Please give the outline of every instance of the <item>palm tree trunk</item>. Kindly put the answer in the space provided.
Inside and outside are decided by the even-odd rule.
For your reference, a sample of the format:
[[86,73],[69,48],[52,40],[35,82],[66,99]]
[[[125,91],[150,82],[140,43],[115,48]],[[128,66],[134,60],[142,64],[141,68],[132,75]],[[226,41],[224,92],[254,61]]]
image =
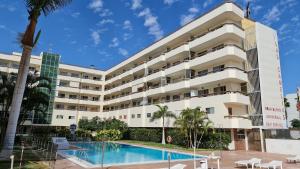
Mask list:
[[165,141],[165,132],[164,121],[164,117],[161,119],[163,119],[162,130],[162,144],[166,144]]
[[19,115],[24,93],[27,76],[29,68],[31,52],[32,52],[32,47],[30,46],[24,45],[21,59],[19,67],[17,79],[16,84],[14,90],[12,102],[11,107],[9,114],[9,116],[5,137],[3,147],[1,154],[5,157],[9,157],[11,154],[13,150],[16,131]]

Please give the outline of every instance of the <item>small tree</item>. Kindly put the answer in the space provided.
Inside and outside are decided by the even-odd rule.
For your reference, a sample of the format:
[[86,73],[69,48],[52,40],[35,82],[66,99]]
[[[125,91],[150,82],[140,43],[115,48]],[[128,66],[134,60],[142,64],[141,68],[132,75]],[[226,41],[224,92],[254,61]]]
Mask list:
[[291,124],[293,128],[300,128],[300,120],[298,119],[293,119],[292,121],[291,119]]
[[151,119],[149,120],[152,122],[159,119],[162,119],[162,144],[165,144],[165,120],[166,116],[168,118],[176,118],[176,116],[173,112],[169,111],[168,110],[168,106],[164,105],[165,106],[156,105],[159,109],[158,111],[154,112],[154,113]]

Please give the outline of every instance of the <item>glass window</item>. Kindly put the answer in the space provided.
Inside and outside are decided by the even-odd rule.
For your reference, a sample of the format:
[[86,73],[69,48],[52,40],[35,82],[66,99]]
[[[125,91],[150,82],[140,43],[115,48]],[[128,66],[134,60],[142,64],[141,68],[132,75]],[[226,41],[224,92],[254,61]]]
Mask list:
[[75,116],[70,116],[67,118],[71,119],[75,119]]
[[147,118],[150,118],[151,117],[151,113],[147,113]]
[[207,89],[202,89],[204,90],[200,90],[199,89],[198,94],[200,97],[205,97],[209,95],[209,90]]
[[77,95],[75,95],[71,94],[70,96],[69,94],[69,99],[77,99]]
[[225,67],[225,65],[221,65],[213,67],[213,72],[216,72],[223,71]]
[[198,71],[198,75],[199,77],[204,76],[208,74],[208,69],[206,69],[204,70]]
[[132,114],[131,117],[133,120],[135,118],[135,114]]
[[230,107],[228,107],[228,115],[231,116],[233,115],[232,110],[232,108]]
[[141,114],[137,114],[137,118],[141,118]]
[[214,114],[214,107],[208,107],[210,108],[206,108],[207,115],[208,114]]
[[63,115],[58,115],[57,114],[56,119],[63,119]]

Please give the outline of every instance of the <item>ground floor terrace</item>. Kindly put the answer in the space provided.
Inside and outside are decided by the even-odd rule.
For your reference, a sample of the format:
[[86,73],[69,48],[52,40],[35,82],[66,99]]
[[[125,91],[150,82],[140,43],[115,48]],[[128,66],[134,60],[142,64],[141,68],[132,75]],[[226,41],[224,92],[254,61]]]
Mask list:
[[[260,152],[254,151],[245,151],[239,150],[241,151],[222,151],[221,153],[221,157],[220,168],[223,169],[229,169],[238,168],[234,163],[235,161],[249,159],[254,157],[262,159],[262,162],[269,162],[273,160],[278,160],[283,161],[283,168],[286,169],[299,169],[300,167],[300,163],[287,163],[286,160],[287,155],[283,155],[267,153]],[[155,164],[134,165],[122,166],[104,167],[107,169],[155,169],[164,168],[168,167],[168,163],[157,163]],[[59,157],[55,165],[55,169],[84,169],[84,168],[72,162],[65,158],[61,157]],[[172,162],[171,165],[172,166],[179,163],[184,164],[187,166],[183,169],[193,169],[193,161],[185,161],[181,162]],[[217,162],[215,161],[208,161],[209,167],[217,168]],[[209,155],[212,151],[197,151],[197,154],[205,155]],[[199,165],[197,162],[197,167],[199,167]]]

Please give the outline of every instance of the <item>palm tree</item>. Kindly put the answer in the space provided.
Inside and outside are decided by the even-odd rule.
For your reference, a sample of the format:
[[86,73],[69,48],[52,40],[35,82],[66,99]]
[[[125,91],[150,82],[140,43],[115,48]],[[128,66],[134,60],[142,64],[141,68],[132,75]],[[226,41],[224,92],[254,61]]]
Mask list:
[[154,112],[154,113],[151,119],[149,120],[152,122],[159,119],[162,119],[162,144],[165,144],[165,117],[172,118],[176,118],[176,116],[173,112],[169,111],[168,110],[168,106],[164,105],[164,106],[159,105],[155,105],[160,109],[158,111]]
[[[179,116],[176,120],[174,124],[175,124],[175,126],[179,127],[182,133],[183,132],[184,133],[188,141],[188,147],[192,148],[193,147],[198,147],[204,134],[212,127],[212,122],[208,119],[206,115],[207,113],[203,111],[201,111],[200,107],[197,107],[193,109],[187,108],[183,110],[182,111]],[[200,133],[200,138],[199,136]]]
[[[17,124],[19,130],[21,130],[23,123],[28,120],[30,116],[33,116],[32,112],[34,112],[36,117],[37,115],[41,116],[47,112],[49,102],[51,89],[50,80],[44,77],[40,77],[37,73],[29,73],[26,82],[24,96],[22,102],[20,113]],[[9,109],[12,101],[12,97],[14,89],[15,83],[16,85],[17,74],[2,74],[0,77],[0,133],[1,138],[0,145],[2,145],[3,140],[7,125],[9,114]]]
[[34,39],[34,36],[38,19],[42,12],[46,16],[59,8],[69,4],[72,0],[25,0],[26,7],[29,15],[28,19],[29,23],[26,29],[24,34],[21,34],[20,39],[21,44],[23,48],[23,50],[20,62],[16,84],[14,89],[11,107],[9,114],[10,114],[8,121],[7,129],[6,134],[4,141],[4,145],[2,153],[6,158],[11,154],[14,144],[15,135],[16,131],[17,123],[19,116],[22,102],[25,88],[26,80],[29,68],[30,60],[31,53],[33,48],[36,44],[39,38],[41,32],[40,30]]

